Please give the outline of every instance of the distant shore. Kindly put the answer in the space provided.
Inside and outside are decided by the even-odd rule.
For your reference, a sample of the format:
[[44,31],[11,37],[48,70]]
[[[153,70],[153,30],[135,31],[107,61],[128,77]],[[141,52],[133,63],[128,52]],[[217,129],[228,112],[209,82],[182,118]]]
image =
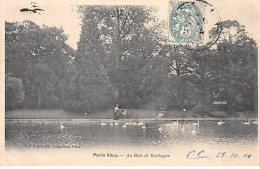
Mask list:
[[[51,110],[47,109],[41,110],[27,110],[24,109],[20,110],[6,111],[5,115],[5,119],[113,119],[114,115],[114,111],[112,110],[101,111],[96,113],[72,113],[62,110]],[[127,114],[124,119],[140,119],[159,118],[172,119],[179,118],[177,119],[190,118],[217,118],[215,119],[222,118],[253,118],[257,118],[257,114],[256,113],[248,114],[242,112],[238,112],[228,117],[202,117],[198,114],[194,114],[191,110],[185,111],[174,110],[170,111],[146,110],[140,109],[139,109],[128,109]]]
[[249,125],[252,121],[252,124],[259,120],[256,118],[168,118],[170,119],[164,118],[151,118],[149,119],[121,119],[117,120],[109,119],[6,119],[6,124],[18,124],[16,123],[23,124],[29,124],[27,123],[36,124],[56,124],[61,122],[64,124],[79,124],[83,123],[92,124],[96,124],[107,123],[107,124],[116,122],[120,124],[125,124],[128,122],[132,123],[135,122],[138,124],[139,122],[148,123],[158,123],[162,124],[163,123],[176,122],[181,124],[182,123],[193,123],[199,121],[217,122],[219,121],[228,122],[235,122],[233,121],[242,122],[250,122]]

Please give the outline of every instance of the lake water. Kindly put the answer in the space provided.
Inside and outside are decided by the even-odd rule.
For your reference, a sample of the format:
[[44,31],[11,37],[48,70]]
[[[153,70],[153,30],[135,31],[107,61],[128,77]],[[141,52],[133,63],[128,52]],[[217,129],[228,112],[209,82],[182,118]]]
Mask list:
[[[160,165],[164,164],[177,165],[221,165],[225,164],[232,165],[258,165],[259,156],[258,145],[258,124],[243,125],[240,121],[228,121],[219,127],[216,122],[208,121],[201,121],[199,126],[195,126],[196,134],[192,134],[194,127],[192,123],[176,124],[171,122],[162,124],[154,123],[148,123],[146,130],[139,126],[128,126],[125,128],[120,124],[116,126],[110,126],[108,122],[104,127],[97,123],[95,124],[85,123],[63,122],[64,128],[60,129],[60,123],[39,124],[35,123],[6,123],[6,137],[5,141],[6,150],[5,152],[7,164],[17,164],[19,158],[19,165],[43,164],[46,165],[95,165],[99,164],[106,165],[115,165],[124,164],[135,165],[139,164],[146,165]],[[107,155],[115,153],[118,157],[114,158]],[[181,130],[184,126],[185,131]],[[161,131],[157,130],[162,127]]]
[[[6,124],[5,140],[6,142],[6,149],[24,149],[33,148],[52,147],[61,148],[66,145],[70,146],[72,145],[76,147],[85,148],[125,147],[138,148],[159,148],[168,149],[174,147],[182,147],[202,144],[208,147],[214,147],[217,145],[224,146],[229,145],[256,146],[258,135],[257,124],[244,125],[237,121],[228,121],[219,127],[216,122],[206,121],[202,121],[199,126],[194,126],[190,123],[177,124],[171,123],[160,124],[156,123],[147,123],[147,127],[143,130],[141,126],[127,126],[126,128],[122,128],[122,124],[110,126],[108,122],[106,126],[101,126],[100,124],[78,123],[63,123],[64,128],[60,130],[60,124],[56,123],[42,124],[26,123],[13,124],[15,123]],[[196,134],[192,133],[195,127]],[[161,127],[161,131],[157,130]]]

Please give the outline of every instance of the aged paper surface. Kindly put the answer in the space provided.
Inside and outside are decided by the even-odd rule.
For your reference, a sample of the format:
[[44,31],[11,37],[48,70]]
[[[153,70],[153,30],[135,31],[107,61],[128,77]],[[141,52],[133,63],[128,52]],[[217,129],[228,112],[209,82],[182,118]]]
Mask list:
[[0,165],[145,165],[149,166],[158,165],[259,165],[258,86],[258,54],[260,13],[260,2],[256,0],[193,0],[131,1],[37,0],[33,1],[29,0],[14,1],[0,0],[1,21],[0,76],[1,89],[0,116]]

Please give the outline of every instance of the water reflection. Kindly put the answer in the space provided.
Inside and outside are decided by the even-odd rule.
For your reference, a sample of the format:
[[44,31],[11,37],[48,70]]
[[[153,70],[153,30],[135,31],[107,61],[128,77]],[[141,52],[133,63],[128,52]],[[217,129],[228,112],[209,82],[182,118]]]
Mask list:
[[[217,122],[203,121],[198,125],[194,125],[191,123],[170,123],[162,124],[150,123],[146,124],[146,128],[144,129],[140,126],[129,126],[123,127],[124,124],[110,126],[108,122],[104,127],[99,124],[75,123],[63,123],[64,128],[60,129],[60,123],[40,124],[29,123],[25,124],[6,124],[6,148],[27,148],[34,145],[62,145],[66,144],[70,145],[72,144],[81,146],[81,148],[96,147],[105,147],[109,146],[113,147],[128,146],[136,147],[141,146],[153,147],[157,146],[166,147],[182,145],[191,145],[201,143],[209,145],[213,144],[230,144],[237,143],[245,145],[250,144],[257,144],[257,124],[243,125],[239,122],[227,122],[222,125],[217,125]],[[195,130],[196,134],[191,132]]]

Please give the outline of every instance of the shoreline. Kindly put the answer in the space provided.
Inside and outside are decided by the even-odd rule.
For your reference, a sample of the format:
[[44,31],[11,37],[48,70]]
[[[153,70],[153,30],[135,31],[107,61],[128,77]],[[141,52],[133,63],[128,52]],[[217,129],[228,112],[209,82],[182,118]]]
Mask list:
[[[43,110],[25,110],[5,111],[5,121],[33,121],[53,121],[57,120],[64,121],[87,121],[85,122],[94,121],[110,121],[114,119],[114,110],[108,110],[102,111],[95,113],[89,113],[85,114],[81,113],[70,113],[61,109],[51,110],[41,109]],[[247,121],[248,119],[252,119],[257,120],[257,114],[247,114],[238,112],[229,116],[205,116],[203,117],[197,114],[195,114],[190,110],[185,112],[176,110],[168,111],[144,110],[146,109],[128,109],[126,116],[119,119],[118,122],[123,121],[137,121],[141,119],[145,121],[169,121],[184,120],[188,121],[205,120],[239,120],[243,120]]]
[[[57,123],[61,122],[70,123],[94,123],[92,124],[104,122],[107,123],[116,122],[120,123],[131,122],[139,122],[140,120],[141,119],[121,119],[117,120],[111,119],[5,119],[5,122],[8,123],[39,123],[37,124],[45,123]],[[227,117],[229,118],[167,118],[158,118],[142,119],[143,122],[146,123],[156,123],[173,122],[178,120],[180,123],[186,121],[184,122],[191,121],[198,121],[196,120],[205,121],[214,121],[212,122],[219,121],[256,121],[259,119],[255,118],[247,118],[243,117],[235,118]]]

